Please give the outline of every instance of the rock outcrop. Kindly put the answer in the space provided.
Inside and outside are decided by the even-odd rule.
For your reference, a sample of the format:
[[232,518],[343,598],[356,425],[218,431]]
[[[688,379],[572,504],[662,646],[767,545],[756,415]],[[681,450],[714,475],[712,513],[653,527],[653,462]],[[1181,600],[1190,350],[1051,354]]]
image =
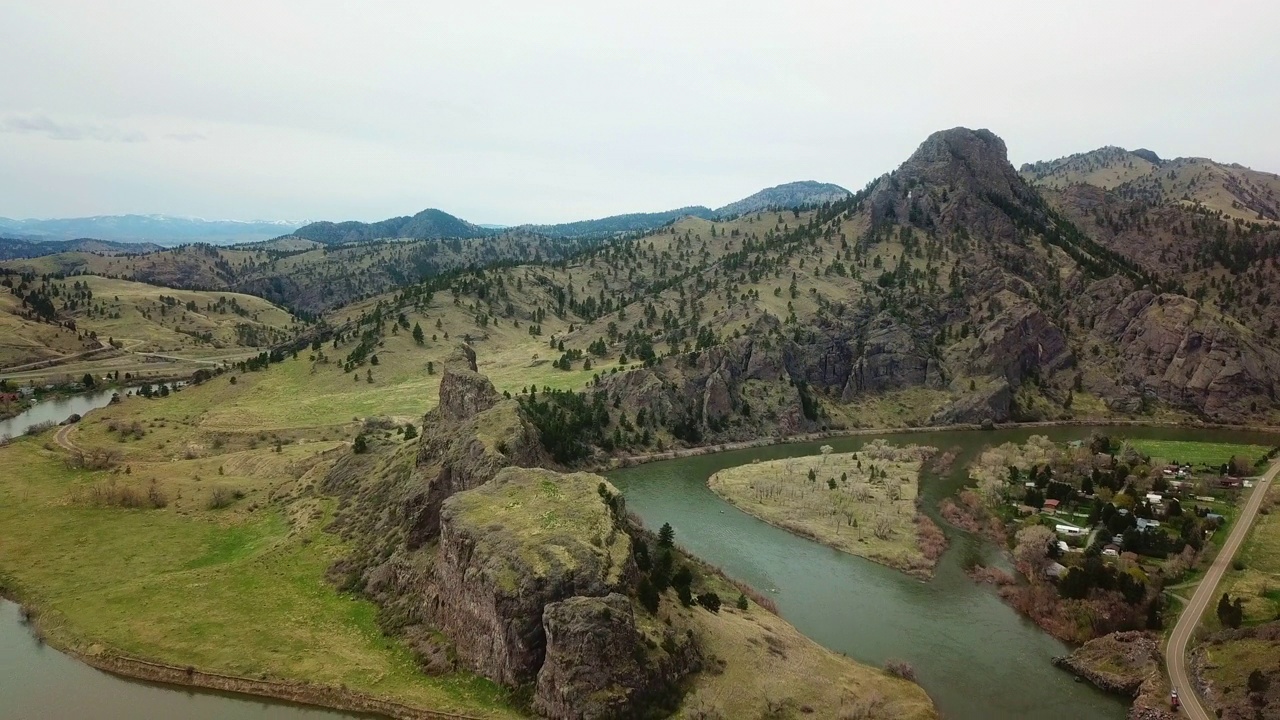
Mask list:
[[1115,407],[1132,407],[1141,404],[1144,393],[1174,406],[1192,408],[1208,418],[1220,421],[1240,421],[1275,403],[1277,391],[1272,369],[1280,366],[1280,354],[1251,338],[1249,331],[1185,296],[1140,290],[1116,298],[1118,287],[1114,281],[1091,288],[1091,305],[1098,309],[1090,338],[1115,350],[1115,355],[1106,366],[1111,371],[1098,380],[1098,391]]
[[1054,664],[1065,669],[1086,680],[1102,690],[1132,698],[1137,695],[1145,682],[1154,675],[1159,673],[1163,658],[1158,637],[1150,633],[1138,631],[1126,631],[1113,633],[1087,642],[1067,656],[1054,658]]
[[638,629],[634,609],[628,597],[615,593],[602,597],[577,597],[548,605],[543,616],[546,639],[546,659],[538,675],[534,708],[544,716],[569,720],[603,720],[607,718],[635,717],[635,708],[667,705],[679,695],[676,682],[697,667],[700,661],[697,645],[687,636],[682,637],[670,630],[660,647],[648,647],[643,633]]
[[486,484],[451,496],[444,504],[433,588],[425,599],[427,620],[451,638],[461,664],[504,685],[515,686],[534,680],[541,665],[546,646],[542,615],[549,604],[577,596],[601,596],[625,587],[634,572],[629,534],[619,529],[616,509],[607,505],[598,489],[603,486],[610,496],[618,494],[602,477],[584,473],[565,475],[542,469],[505,468]]

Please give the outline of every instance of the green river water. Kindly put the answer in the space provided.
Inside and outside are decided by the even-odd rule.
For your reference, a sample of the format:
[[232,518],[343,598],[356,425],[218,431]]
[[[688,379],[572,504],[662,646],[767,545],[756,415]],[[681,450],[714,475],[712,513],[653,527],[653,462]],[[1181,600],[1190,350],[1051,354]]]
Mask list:
[[[1050,720],[1120,719],[1127,704],[1090,688],[1050,665],[1050,658],[1070,651],[1005,606],[990,588],[972,583],[962,569],[971,561],[1000,562],[999,551],[989,543],[945,526],[952,544],[927,583],[779,530],[736,510],[706,489],[706,478],[719,469],[760,459],[815,454],[823,443],[848,452],[879,436],[896,443],[924,444],[961,451],[950,473],[921,479],[925,506],[934,514],[937,503],[964,483],[964,466],[983,446],[1044,433],[1059,441],[1087,437],[1090,427],[864,436],[742,450],[648,464],[611,473],[610,478],[625,492],[629,508],[654,527],[670,521],[682,545],[729,574],[773,596],[784,617],[817,642],[877,667],[891,657],[912,662],[921,682],[947,719],[997,720],[1031,718]],[[15,605],[0,601],[0,720],[39,718],[253,720],[306,720],[354,716],[274,702],[139,683],[98,672],[37,643],[20,623]],[[1157,428],[1112,428],[1115,435],[1275,444],[1276,437],[1240,432]]]

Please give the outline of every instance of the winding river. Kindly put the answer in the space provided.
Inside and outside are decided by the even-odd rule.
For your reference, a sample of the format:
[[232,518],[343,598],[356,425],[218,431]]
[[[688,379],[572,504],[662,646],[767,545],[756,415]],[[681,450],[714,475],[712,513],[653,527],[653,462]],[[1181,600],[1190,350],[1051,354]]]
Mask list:
[[[962,431],[853,437],[727,452],[648,464],[611,473],[610,478],[626,496],[628,509],[639,514],[650,528],[671,522],[679,543],[730,575],[772,595],[783,616],[811,638],[859,661],[878,666],[892,658],[906,659],[915,667],[919,681],[949,720],[1083,720],[1124,718],[1128,704],[1092,688],[1051,665],[1049,660],[1070,650],[1004,605],[991,588],[968,580],[963,569],[974,561],[998,561],[999,551],[990,543],[940,522],[952,543],[929,582],[920,582],[898,572],[793,535],[747,515],[711,493],[705,480],[717,470],[753,461],[817,454],[821,445],[831,444],[837,452],[853,451],[879,436],[895,444],[921,444],[960,451],[950,473],[924,476],[921,489],[925,508],[936,518],[936,504],[966,482],[965,466],[985,446],[1045,433],[1057,441],[1087,438],[1093,428],[1066,427],[991,431]],[[1276,437],[1231,431],[1159,428],[1106,428],[1115,436],[1276,443]]]
[[[814,454],[823,443],[848,452],[880,436],[894,443],[924,444],[961,450],[951,472],[922,478],[922,496],[929,511],[965,482],[964,467],[983,446],[1045,433],[1059,441],[1088,437],[1090,427],[864,436],[750,449],[653,463],[609,474],[626,495],[629,508],[654,527],[670,521],[682,546],[775,598],[784,617],[817,642],[876,666],[893,657],[912,662],[921,682],[947,718],[1009,720],[1033,717],[1042,720],[1120,719],[1127,705],[1078,682],[1048,662],[1069,650],[1003,605],[990,588],[975,584],[963,574],[969,562],[995,560],[1000,552],[986,541],[945,526],[952,544],[929,582],[919,582],[897,572],[776,529],[734,508],[707,490],[706,479],[719,469],[762,459]],[[37,642],[20,622],[17,606],[0,600],[0,720],[77,717],[109,720],[187,718],[193,719],[317,720],[356,717],[351,715],[257,699],[136,682],[96,671]],[[111,391],[46,402],[0,425],[0,435],[18,436],[34,423],[59,420],[108,404]],[[1226,431],[1156,428],[1111,428],[1112,434],[1167,439],[1223,440],[1275,444],[1274,436]]]

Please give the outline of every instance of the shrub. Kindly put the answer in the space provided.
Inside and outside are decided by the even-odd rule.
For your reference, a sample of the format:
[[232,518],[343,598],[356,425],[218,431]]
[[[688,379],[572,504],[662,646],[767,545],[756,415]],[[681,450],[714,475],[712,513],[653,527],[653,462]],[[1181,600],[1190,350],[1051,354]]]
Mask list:
[[721,605],[720,597],[715,592],[709,591],[698,596],[698,603],[708,610],[713,613],[718,613]]
[[916,674],[913,666],[903,660],[891,659],[885,662],[885,671],[891,675],[912,682],[916,682]]
[[237,499],[235,494],[227,488],[215,488],[211,493],[207,501],[206,508],[212,510],[221,509],[229,506]]
[[744,611],[748,610],[749,607],[748,600],[745,594],[740,594],[736,604],[737,609]]

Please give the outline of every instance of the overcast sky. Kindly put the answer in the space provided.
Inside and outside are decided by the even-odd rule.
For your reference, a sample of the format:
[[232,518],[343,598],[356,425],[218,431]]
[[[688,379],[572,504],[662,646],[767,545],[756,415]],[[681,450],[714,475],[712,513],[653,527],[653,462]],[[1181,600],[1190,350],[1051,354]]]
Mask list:
[[697,204],[717,206],[781,182],[812,178],[856,189],[902,162],[931,131],[958,125],[989,128],[1005,139],[1015,165],[1112,144],[1153,149],[1163,156],[1198,155],[1280,172],[1280,2],[1261,0],[1114,2],[921,2],[576,2],[248,2],[81,2],[0,0],[0,216],[19,217],[157,213],[240,219],[379,219],[435,207],[481,223],[555,222]]

